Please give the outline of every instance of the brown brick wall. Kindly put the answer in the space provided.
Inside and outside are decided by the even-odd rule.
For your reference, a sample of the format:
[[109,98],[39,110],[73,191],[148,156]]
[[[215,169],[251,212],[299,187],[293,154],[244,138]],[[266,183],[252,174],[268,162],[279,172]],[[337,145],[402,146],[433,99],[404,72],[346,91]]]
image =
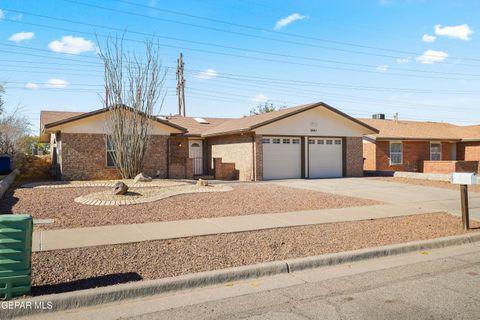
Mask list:
[[214,175],[215,179],[220,180],[238,180],[238,170],[236,170],[235,165],[234,163],[224,163],[221,158],[214,158]]
[[346,145],[346,154],[345,158],[346,162],[346,177],[356,177],[363,176],[363,144],[362,137],[346,137],[345,141]]
[[262,136],[260,135],[256,135],[255,138],[255,151],[254,149],[255,155],[255,181],[259,181],[263,180],[263,149]]
[[174,179],[185,179],[189,176],[187,160],[189,156],[188,138],[179,136],[171,136],[169,140],[170,155],[169,164],[169,173],[168,177]]
[[457,143],[457,158],[458,160],[475,161],[480,161],[480,142],[460,142],[462,143]]
[[[239,135],[231,135],[218,137],[214,137],[207,139],[207,147],[212,158],[222,158],[222,161],[226,163],[234,163],[235,167],[238,172],[239,180],[244,181],[250,181],[254,180],[254,169],[253,164],[254,160],[253,156],[254,152],[254,148],[252,140],[254,136],[250,134]],[[258,143],[256,149],[258,150]]]
[[[90,134],[62,133],[61,138],[62,143],[61,148],[61,163],[62,179],[69,180],[85,180],[108,179],[116,179],[121,178],[116,168],[108,168],[106,165],[106,136],[101,134]],[[144,173],[151,176],[156,176],[157,170],[160,170],[160,177],[166,177],[167,158],[166,157],[166,148],[168,136],[162,136],[156,135],[150,137],[144,165]]]
[[[389,141],[376,141],[376,170],[381,171],[412,171],[421,172],[423,169],[423,161],[430,161],[430,141],[403,141],[403,164],[391,166],[389,162]],[[450,160],[450,144],[443,142],[442,145],[442,160]]]
[[455,172],[478,172],[478,161],[424,161],[424,168],[423,173],[430,173],[449,174]]

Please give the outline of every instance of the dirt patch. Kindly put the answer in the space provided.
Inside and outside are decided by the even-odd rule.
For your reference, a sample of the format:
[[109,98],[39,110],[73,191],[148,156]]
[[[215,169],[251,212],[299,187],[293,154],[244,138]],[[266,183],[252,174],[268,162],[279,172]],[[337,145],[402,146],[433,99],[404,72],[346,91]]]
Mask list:
[[[376,179],[389,182],[403,183],[408,184],[426,186],[443,188],[455,190],[459,190],[459,185],[454,185],[449,182],[443,181],[437,181],[418,179],[407,178],[397,177],[376,177],[370,179]],[[476,192],[480,192],[480,185],[472,185],[468,187],[469,191]]]
[[34,218],[43,219],[52,218],[56,221],[51,225],[36,226],[37,229],[70,228],[106,225],[140,223],[228,216],[282,212],[359,206],[381,204],[375,201],[293,188],[269,184],[252,184],[231,185],[234,190],[226,192],[183,194],[153,202],[131,206],[93,206],[75,203],[74,198],[96,192],[110,190],[103,188],[60,188],[56,189],[42,188],[20,188],[15,190],[13,194],[4,199],[1,206],[2,212],[11,212],[19,214],[31,214]]
[[[318,255],[377,246],[462,234],[461,219],[445,213],[428,214],[352,222],[347,222],[236,233],[118,245],[103,246],[40,252],[33,253],[33,295],[68,291],[146,279],[155,279],[197,272],[278,260]],[[478,228],[480,224],[472,220],[472,227]]]

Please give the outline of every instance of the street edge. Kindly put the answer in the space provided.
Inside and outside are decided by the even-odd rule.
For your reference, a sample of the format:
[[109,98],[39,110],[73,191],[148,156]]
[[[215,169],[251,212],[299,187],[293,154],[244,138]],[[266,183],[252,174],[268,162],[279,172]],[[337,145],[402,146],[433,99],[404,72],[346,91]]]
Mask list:
[[309,269],[383,257],[397,255],[414,251],[419,251],[471,243],[480,241],[480,232],[470,233],[470,234],[432,239],[363,249],[303,258],[285,260],[197,273],[162,279],[142,281],[58,294],[47,295],[30,298],[15,300],[3,303],[15,302],[19,303],[29,302],[33,305],[42,305],[52,304],[54,308],[45,310],[38,310],[31,308],[2,309],[2,317],[6,319],[16,317],[33,315],[43,313],[60,311],[109,303],[122,300],[145,297],[159,294],[214,285],[252,278],[256,278],[278,274],[294,272]]

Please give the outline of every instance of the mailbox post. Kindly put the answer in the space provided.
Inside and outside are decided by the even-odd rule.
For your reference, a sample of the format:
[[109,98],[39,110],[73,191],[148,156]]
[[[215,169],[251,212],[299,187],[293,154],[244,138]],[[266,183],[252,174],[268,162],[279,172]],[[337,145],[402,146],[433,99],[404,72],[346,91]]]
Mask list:
[[468,185],[473,185],[478,183],[477,174],[475,173],[453,173],[451,182],[454,184],[459,184],[460,186],[461,205],[462,217],[463,224],[464,230],[469,230],[469,216],[468,193]]

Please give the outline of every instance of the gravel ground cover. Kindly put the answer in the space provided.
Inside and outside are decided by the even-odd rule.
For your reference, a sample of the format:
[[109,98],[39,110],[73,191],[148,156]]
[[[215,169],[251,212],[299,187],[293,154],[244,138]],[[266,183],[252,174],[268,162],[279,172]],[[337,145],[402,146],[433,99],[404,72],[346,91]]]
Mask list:
[[[63,292],[145,279],[154,279],[204,271],[285,259],[303,257],[426,239],[462,234],[461,219],[445,213],[433,213],[428,214],[352,222],[347,222],[246,232],[127,244],[40,252],[33,253],[33,295]],[[472,227],[479,228],[480,224],[472,220]]]
[[[449,182],[441,181],[434,181],[430,180],[416,179],[397,177],[375,177],[374,179],[379,179],[384,181],[391,182],[410,184],[417,185],[434,187],[445,188],[455,190],[459,190],[459,185],[454,185]],[[476,192],[480,192],[480,185],[472,185],[468,187],[469,191]]]
[[50,225],[37,225],[36,229],[69,228],[121,224],[141,223],[214,217],[281,212],[373,205],[381,203],[371,200],[354,198],[269,184],[255,184],[231,184],[233,191],[221,192],[183,194],[148,203],[129,206],[93,206],[75,203],[74,198],[96,192],[110,190],[103,188],[61,188],[53,190],[48,188],[23,188],[15,189],[13,194],[6,197],[0,206],[1,212],[11,212],[19,214],[31,214],[34,218],[41,219],[54,218],[55,222]]

